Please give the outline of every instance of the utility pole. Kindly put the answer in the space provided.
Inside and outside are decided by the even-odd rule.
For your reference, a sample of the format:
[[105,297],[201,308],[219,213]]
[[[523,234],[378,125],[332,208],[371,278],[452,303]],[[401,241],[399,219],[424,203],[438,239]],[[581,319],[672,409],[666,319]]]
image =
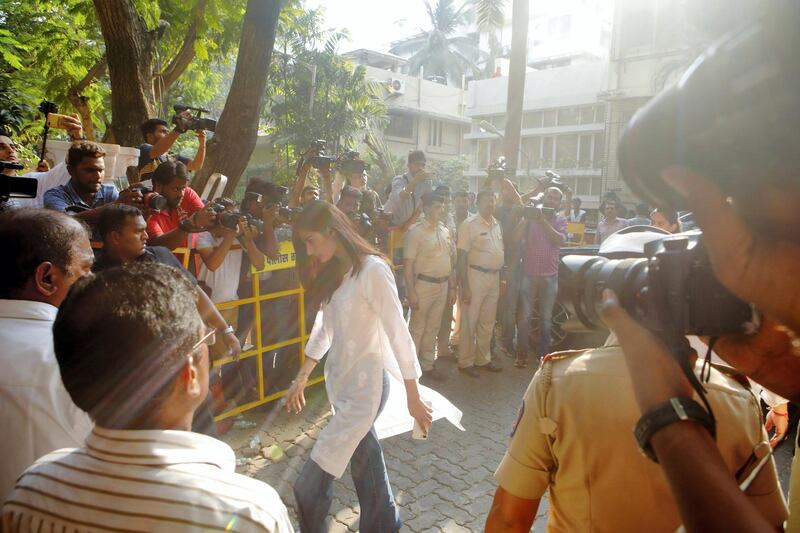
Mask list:
[[508,88],[506,116],[506,125],[504,137],[504,154],[506,159],[507,169],[515,178],[519,160],[523,106],[523,100],[525,89],[526,61],[527,57],[527,37],[529,22],[529,0],[513,0],[512,9],[512,32]]

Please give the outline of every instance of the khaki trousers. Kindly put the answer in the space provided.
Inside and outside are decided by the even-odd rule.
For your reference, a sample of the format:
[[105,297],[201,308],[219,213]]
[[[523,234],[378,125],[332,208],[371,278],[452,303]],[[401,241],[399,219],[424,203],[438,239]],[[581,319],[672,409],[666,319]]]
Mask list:
[[448,285],[447,281],[440,283],[433,283],[417,279],[414,286],[419,302],[417,311],[412,309],[409,324],[409,330],[416,347],[422,371],[428,371],[434,369],[436,339],[441,323],[441,319],[448,296]]
[[468,273],[468,279],[471,292],[471,301],[467,306],[459,302],[461,308],[460,335],[458,364],[460,368],[475,366],[486,366],[491,360],[490,345],[496,317],[499,295],[499,273],[485,273],[469,268]]

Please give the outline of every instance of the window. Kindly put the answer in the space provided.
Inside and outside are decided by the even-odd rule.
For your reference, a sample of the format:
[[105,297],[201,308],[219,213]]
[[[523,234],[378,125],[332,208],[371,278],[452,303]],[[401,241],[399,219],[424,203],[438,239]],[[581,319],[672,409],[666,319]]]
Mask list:
[[543,121],[543,111],[535,111],[533,112],[526,112],[523,116],[522,128],[541,128]]
[[594,135],[593,164],[594,168],[602,168],[605,160],[605,136],[602,132]]
[[429,121],[428,142],[428,146],[441,147],[442,145],[442,139],[443,125],[442,121],[430,119]]
[[605,121],[605,104],[601,104],[597,106],[596,107],[596,113],[595,122],[600,123],[604,123]]
[[595,122],[595,106],[585,106],[580,108],[580,124],[591,124]]
[[580,135],[578,149],[578,167],[583,168],[589,168],[592,164],[592,135]]
[[547,110],[544,112],[543,123],[544,127],[552,127],[556,126],[557,110]]
[[390,120],[385,132],[387,136],[397,137],[409,139],[413,138],[414,124],[414,120],[412,116],[403,114],[389,114]]
[[554,139],[551,135],[547,137],[542,137],[541,149],[541,153],[538,168],[549,168],[553,167],[553,157]]
[[573,168],[577,167],[578,137],[577,135],[562,135],[557,137],[556,144],[556,168]]
[[569,107],[567,108],[563,108],[558,110],[558,126],[578,125],[578,109],[574,107]]
[[489,144],[488,140],[478,140],[477,143],[477,147],[476,151],[477,155],[476,164],[478,168],[483,169],[488,168],[488,160],[489,152],[488,154]]
[[576,186],[574,190],[575,194],[581,196],[586,196],[591,194],[591,178],[582,178],[577,180]]
[[600,196],[602,192],[602,178],[597,177],[595,178],[591,178],[590,194],[593,196]]
[[526,137],[522,139],[521,150],[521,155],[518,168],[523,169],[527,169],[529,164],[533,168],[537,168],[537,163],[540,158],[541,146],[541,137],[535,136],[533,137]]

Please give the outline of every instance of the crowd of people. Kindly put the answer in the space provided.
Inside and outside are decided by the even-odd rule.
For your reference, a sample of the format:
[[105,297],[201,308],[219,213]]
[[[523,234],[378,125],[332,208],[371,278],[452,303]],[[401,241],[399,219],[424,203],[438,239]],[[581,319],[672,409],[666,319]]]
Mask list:
[[[678,335],[691,348],[686,370],[674,356],[674,347],[630,316],[613,290],[602,291],[602,317],[612,332],[602,347],[552,353],[553,312],[558,294],[562,248],[585,241],[588,213],[569,188],[552,174],[537,180],[530,191],[520,191],[498,163],[475,196],[436,181],[421,150],[409,152],[406,172],[393,178],[385,196],[369,187],[368,168],[355,151],[333,164],[316,150],[302,155],[292,193],[264,178],[250,178],[241,203],[226,197],[205,201],[190,187],[190,172],[203,166],[206,134],[197,131],[200,147],[193,158],[169,152],[181,133],[157,118],[143,123],[139,161],[125,190],[108,183],[101,145],[84,140],[78,118],[67,123],[73,142],[63,163],[25,175],[38,180],[35,199],[1,198],[0,244],[8,255],[0,270],[0,419],[9,436],[1,445],[2,531],[203,529],[293,531],[289,513],[276,492],[264,483],[235,473],[235,453],[217,438],[226,429],[213,418],[253,394],[253,376],[238,359],[253,344],[283,346],[271,352],[274,364],[265,387],[286,391],[286,409],[297,414],[305,407],[305,389],[318,363],[325,357],[326,390],[334,411],[293,486],[302,531],[325,531],[334,482],[349,466],[359,500],[361,531],[396,532],[402,525],[376,427],[395,393],[405,398],[401,422],[424,437],[446,402],[421,384],[461,378],[465,386],[502,370],[504,355],[520,370],[535,362],[538,368],[524,396],[507,450],[495,474],[499,484],[484,528],[490,532],[529,531],[546,491],[549,499],[548,527],[555,531],[674,531],[682,525],[692,531],[766,531],[800,527],[800,473],[794,473],[788,506],[769,451],[788,436],[788,404],[798,400],[800,301],[793,269],[800,256],[796,232],[770,233],[767,229],[796,222],[797,186],[764,185],[764,206],[743,209],[708,176],[671,166],[661,178],[683,197],[694,217],[641,203],[630,213],[613,191],[601,198],[595,236],[599,256],[611,259],[642,259],[648,243],[685,230],[690,219],[703,230],[708,255],[721,284],[757,309],[758,318],[749,334],[717,338]],[[218,305],[253,296],[253,275],[264,291],[280,292],[303,285],[305,295],[219,310]],[[297,258],[294,269],[264,270],[291,241]],[[310,330],[303,359],[290,339],[300,337],[299,308]],[[0,135],[0,161],[18,162],[12,138]],[[448,377],[437,361],[454,357],[459,374]],[[174,255],[180,248],[194,251],[188,268]],[[761,401],[768,406],[767,429],[762,420]]]

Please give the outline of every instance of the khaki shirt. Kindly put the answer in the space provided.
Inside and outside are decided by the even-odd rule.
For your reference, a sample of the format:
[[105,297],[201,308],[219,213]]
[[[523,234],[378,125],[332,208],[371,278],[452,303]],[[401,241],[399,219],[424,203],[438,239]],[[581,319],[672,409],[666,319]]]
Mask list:
[[[548,356],[537,371],[527,391],[509,447],[495,474],[504,490],[522,499],[538,499],[549,489],[548,531],[674,532],[681,522],[675,502],[661,468],[638,451],[632,431],[640,416],[622,351],[617,345],[590,350],[563,352]],[[757,445],[761,451],[769,448],[757,401],[752,393],[734,380],[712,368],[710,381],[706,384],[707,396],[717,420],[717,443],[724,461],[733,475],[747,460]],[[773,526],[781,524],[787,515],[786,504],[779,486],[774,462],[770,459],[746,493]],[[695,369],[699,375],[702,362]]]
[[459,227],[457,248],[468,253],[468,264],[488,269],[499,270],[504,266],[504,251],[502,234],[499,222],[493,216],[490,224],[479,214],[474,214],[467,218]]
[[410,229],[406,235],[404,246],[404,259],[414,260],[414,273],[440,278],[450,275],[453,265],[449,230],[440,224],[432,228],[427,222],[423,221]]

